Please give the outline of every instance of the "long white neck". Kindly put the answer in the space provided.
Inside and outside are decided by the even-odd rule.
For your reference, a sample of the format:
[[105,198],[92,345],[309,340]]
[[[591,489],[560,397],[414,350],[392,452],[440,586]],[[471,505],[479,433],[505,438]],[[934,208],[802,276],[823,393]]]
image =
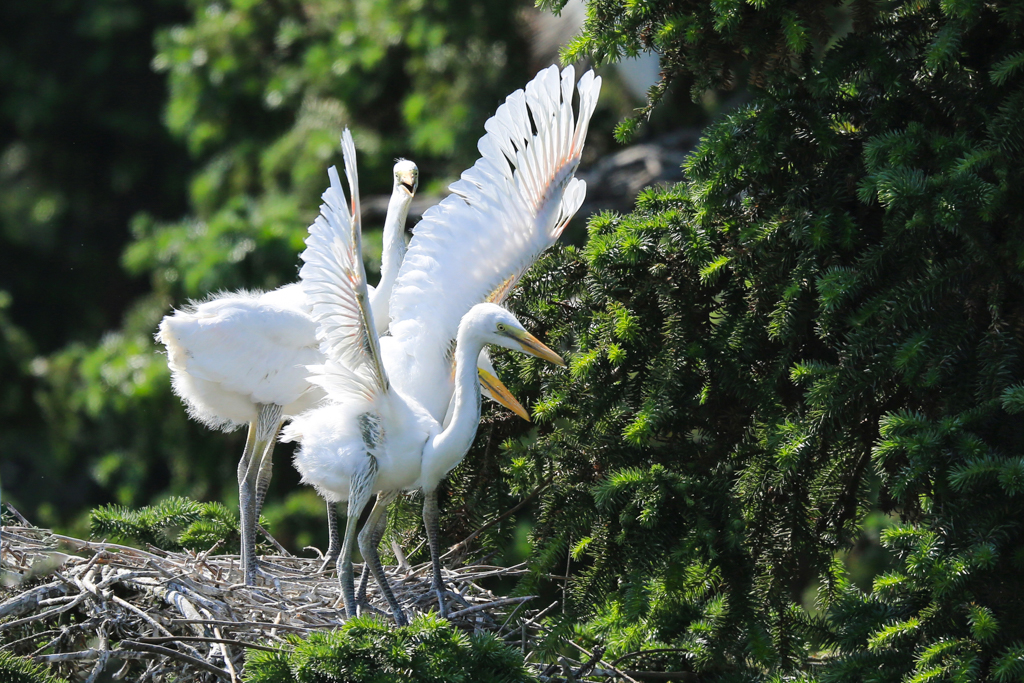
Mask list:
[[441,433],[429,440],[423,451],[421,482],[424,491],[432,491],[449,472],[460,463],[471,446],[476,435],[481,413],[481,393],[476,360],[484,344],[468,340],[465,330],[460,327],[455,353],[455,374],[454,405],[447,425]]
[[412,196],[400,186],[396,184],[389,202],[384,226],[381,277],[371,299],[371,305],[378,334],[382,334],[388,329],[390,318],[389,303],[392,290],[405,255],[406,249],[404,229]]

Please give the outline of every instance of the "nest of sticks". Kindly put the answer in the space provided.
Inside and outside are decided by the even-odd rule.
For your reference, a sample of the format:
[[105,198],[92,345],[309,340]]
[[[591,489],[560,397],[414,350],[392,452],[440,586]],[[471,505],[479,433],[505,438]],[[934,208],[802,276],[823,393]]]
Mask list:
[[[286,641],[284,636],[337,627],[346,619],[336,571],[320,571],[321,560],[282,554],[261,556],[261,566],[268,575],[251,588],[242,583],[239,556],[204,552],[169,553],[153,547],[146,550],[116,544],[76,539],[33,526],[22,519],[22,524],[2,527],[0,613],[0,648],[58,668],[62,673],[79,672],[91,683],[104,671],[135,681],[238,681],[246,648],[266,649]],[[459,595],[449,599],[449,622],[467,631],[485,630],[525,649],[528,640],[537,633],[540,611],[529,608],[530,597],[499,597],[478,583],[489,578],[518,576],[528,572],[524,564],[509,568],[475,564],[444,572],[446,581]],[[437,609],[436,598],[430,588],[430,564],[385,568],[394,591],[408,616]],[[366,593],[372,609],[391,619],[389,607],[371,579]]]
[[[260,556],[266,575],[252,587],[243,585],[239,555],[215,554],[216,546],[205,552],[167,552],[155,547],[143,549],[64,536],[32,525],[8,505],[19,523],[0,528],[0,649],[52,667],[63,675],[93,683],[101,678],[145,682],[184,680],[199,682],[240,681],[246,649],[268,649],[289,644],[285,637],[336,628],[346,620],[339,583],[334,570],[320,571],[322,559],[295,557],[278,546],[280,554]],[[603,658],[603,647],[588,651],[570,639],[564,642],[577,656],[561,656],[557,662],[529,662],[536,653],[531,645],[547,630],[539,621],[559,605],[558,600],[539,610],[532,596],[500,597],[479,584],[487,579],[522,576],[529,571],[524,563],[510,567],[477,564],[443,571],[447,585],[458,593],[449,597],[449,622],[468,632],[488,631],[521,650],[542,683],[566,683],[585,680],[648,681],[696,681],[691,672],[652,672],[624,670]],[[399,566],[385,568],[396,597],[409,617],[437,609],[436,598],[430,587],[430,562],[409,567],[398,548]],[[391,621],[390,609],[372,580],[366,588],[370,609]]]

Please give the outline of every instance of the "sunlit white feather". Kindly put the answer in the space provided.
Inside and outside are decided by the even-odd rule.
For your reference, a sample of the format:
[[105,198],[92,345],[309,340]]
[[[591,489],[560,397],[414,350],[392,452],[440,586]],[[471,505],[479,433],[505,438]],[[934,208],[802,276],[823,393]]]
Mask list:
[[258,403],[282,404],[284,415],[294,415],[310,408],[323,398],[323,390],[307,383],[305,366],[322,359],[315,342],[316,323],[312,320],[299,285],[295,284],[265,293],[242,291],[218,294],[203,302],[198,302],[163,318],[156,339],[166,346],[174,391],[184,400],[192,417],[212,428],[229,429],[248,424],[256,419]]
[[388,391],[388,381],[381,358],[377,332],[374,327],[361,251],[358,179],[355,168],[355,151],[350,132],[346,129],[341,138],[347,175],[352,192],[352,209],[346,207],[345,194],[335,167],[329,168],[330,186],[322,195],[321,213],[310,227],[305,249],[300,256],[304,262],[300,272],[302,286],[314,318],[319,324],[317,335],[326,362],[309,368],[312,374],[309,381],[322,387],[333,400],[344,401],[359,396],[371,402]]
[[540,72],[524,89],[512,93],[485,124],[486,134],[477,144],[482,157],[450,187],[451,195],[425,213],[415,232],[391,296],[391,333],[402,347],[388,353],[393,363],[392,380],[422,403],[438,420],[444,416],[452,392],[438,389],[451,384],[450,365],[444,361],[463,315],[475,304],[485,300],[504,286],[505,292],[559,236],[585,197],[585,182],[574,178],[602,81],[589,70],[578,83],[579,113],[574,118],[572,104],[573,68],[560,72],[553,66]]

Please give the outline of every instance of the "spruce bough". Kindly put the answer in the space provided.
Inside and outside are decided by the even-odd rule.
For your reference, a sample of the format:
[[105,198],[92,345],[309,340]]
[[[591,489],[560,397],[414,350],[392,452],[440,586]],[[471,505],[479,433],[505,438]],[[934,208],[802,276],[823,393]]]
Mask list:
[[[633,213],[592,218],[586,248],[563,248],[532,271],[511,304],[547,338],[575,350],[567,374],[508,357],[518,374],[517,395],[534,395],[539,437],[505,442],[509,479],[553,479],[543,494],[532,565],[540,572],[572,570],[570,610],[553,634],[577,633],[609,647],[607,658],[655,647],[665,651],[631,658],[637,668],[699,671],[717,681],[791,677],[829,681],[1018,680],[1024,673],[1024,527],[1024,366],[1024,237],[1021,156],[1024,151],[1024,3],[934,2],[896,4],[850,3],[851,32],[829,35],[828,8],[817,3],[594,2],[582,38],[570,48],[607,56],[658,46],[665,73],[703,89],[749,75],[752,99],[710,127],[685,166],[685,183],[644,192]],[[892,518],[881,539],[892,562],[867,591],[854,587],[839,558],[863,532],[864,518],[876,508]],[[804,591],[817,584],[817,606],[803,604]]]
[[536,683],[536,679],[525,670],[522,655],[490,634],[482,633],[467,635],[432,613],[415,618],[410,626],[395,628],[376,616],[360,616],[347,621],[336,631],[311,633],[306,640],[295,636],[289,637],[289,646],[273,652],[250,650],[247,654],[244,680],[248,683],[314,683],[322,681],[346,681],[352,683]]

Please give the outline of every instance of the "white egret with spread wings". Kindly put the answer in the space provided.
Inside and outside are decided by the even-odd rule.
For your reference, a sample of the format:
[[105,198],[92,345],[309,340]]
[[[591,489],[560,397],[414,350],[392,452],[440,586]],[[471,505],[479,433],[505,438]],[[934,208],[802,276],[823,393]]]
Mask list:
[[348,509],[339,570],[347,614],[357,613],[351,553],[361,512],[373,494],[381,492],[358,539],[361,553],[400,625],[407,621],[388,584],[376,550],[376,527],[388,504],[403,490],[417,486],[421,471],[449,470],[471,446],[479,421],[481,397],[477,358],[486,343],[526,352],[560,364],[562,359],[527,332],[511,313],[492,303],[477,304],[462,318],[457,330],[455,350],[455,405],[447,428],[418,403],[393,387],[373,321],[361,254],[358,181],[352,137],[347,129],[343,135],[343,149],[352,205],[348,209],[337,171],[330,168],[331,187],[324,193],[321,214],[310,228],[300,276],[316,320],[325,364],[314,368],[310,381],[323,387],[332,402],[300,415],[284,431],[284,438],[302,443],[294,458],[305,482],[313,484],[328,500],[348,500]]
[[[425,451],[420,461],[387,459],[388,480],[379,477],[370,488],[382,492],[358,541],[398,620],[402,615],[384,581],[375,551],[384,507],[396,494],[395,486],[409,487],[416,467],[421,468],[414,484],[425,491],[424,517],[433,560],[433,582],[443,612],[445,608],[437,536],[437,485],[462,459],[471,444],[479,418],[479,402],[471,400],[474,382],[467,379],[459,355],[486,342],[516,348],[515,337],[485,337],[480,330],[524,333],[520,325],[496,317],[502,309],[495,306],[536,259],[557,239],[584,199],[585,183],[574,178],[601,82],[591,71],[579,81],[579,117],[572,115],[572,69],[543,71],[522,91],[514,92],[485,125],[488,132],[478,143],[483,157],[452,186],[453,195],[428,211],[417,228],[392,295],[390,336],[378,343],[354,338],[369,327],[353,325],[359,307],[358,296],[348,303],[346,323],[324,325],[335,314],[326,306],[317,317],[327,346],[342,339],[364,357],[338,354],[337,371],[354,361],[367,376],[337,392],[338,401],[354,403],[350,395],[362,386],[364,410],[385,394],[425,412],[406,415],[406,428],[436,430],[443,424],[456,431]],[[376,432],[352,427],[372,411],[353,414],[335,409],[334,425],[347,420],[345,430],[334,426],[325,409],[299,418],[286,432],[286,437],[304,441],[295,461],[305,481],[318,487],[323,495],[349,500],[349,519],[343,556],[343,581],[351,577],[351,539],[356,517],[370,492],[353,478],[356,466],[367,466],[357,457],[341,465],[324,444],[347,443],[359,453],[358,437],[373,436]],[[338,291],[343,283],[330,281],[329,274],[342,258],[321,259],[328,247],[311,230],[302,278],[311,298]],[[326,204],[319,223],[337,219],[336,198]],[[351,286],[358,292],[359,275],[348,275]],[[329,363],[319,381],[329,386]],[[346,592],[346,606],[354,613],[353,598]],[[385,434],[403,423],[395,417]]]
[[[395,342],[385,348],[398,388],[422,403],[435,418],[445,413],[452,390],[450,350],[463,314],[479,301],[501,303],[522,275],[558,238],[584,200],[586,183],[573,177],[581,159],[589,123],[599,96],[602,79],[589,70],[578,82],[578,114],[574,117],[572,104],[574,72],[571,66],[560,73],[554,65],[541,71],[524,89],[512,93],[485,124],[487,134],[477,143],[482,156],[451,188],[453,194],[426,212],[417,227],[392,294],[390,330]],[[420,482],[425,496],[423,514],[433,565],[433,585],[442,615],[445,611],[438,536],[437,487],[460,458],[448,470],[425,469]]]

